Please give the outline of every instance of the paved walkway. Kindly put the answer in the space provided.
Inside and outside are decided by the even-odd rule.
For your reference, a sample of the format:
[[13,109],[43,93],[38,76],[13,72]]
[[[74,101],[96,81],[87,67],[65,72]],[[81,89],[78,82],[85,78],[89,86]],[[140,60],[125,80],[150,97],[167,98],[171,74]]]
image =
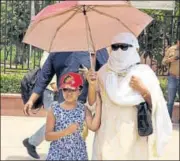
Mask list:
[[[34,160],[34,159],[30,157],[27,153],[25,148],[23,147],[22,142],[23,139],[29,136],[42,125],[45,123],[45,118],[41,117],[23,117],[5,116],[1,116],[1,160]],[[165,150],[165,154],[159,159],[162,160],[179,160],[179,125],[174,125],[173,137],[167,146]],[[46,157],[47,151],[48,153],[49,143],[45,141],[37,148],[37,150],[41,157],[41,160],[44,160]],[[91,132],[90,131],[87,140],[87,146],[88,150],[89,158],[91,158],[92,150],[93,137],[93,133]]]

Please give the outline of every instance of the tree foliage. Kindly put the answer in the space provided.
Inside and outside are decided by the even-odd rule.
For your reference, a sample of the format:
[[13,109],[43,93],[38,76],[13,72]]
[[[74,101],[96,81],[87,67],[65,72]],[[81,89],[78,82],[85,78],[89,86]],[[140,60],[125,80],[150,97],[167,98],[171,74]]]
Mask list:
[[180,2],[176,2],[176,5],[175,12],[171,11],[163,10],[142,10],[153,17],[154,19],[152,22],[139,37],[140,47],[140,53],[144,55],[144,58],[150,57],[150,58],[155,60],[157,62],[158,68],[161,70],[158,72],[165,72],[163,71],[168,69],[163,67],[165,66],[162,66],[161,62],[164,56],[166,48],[176,43],[178,36],[178,35],[177,31],[180,26],[178,28],[178,21],[180,22],[179,8]]
[[20,43],[28,26],[30,18],[30,1],[2,1],[1,4],[1,22],[2,38],[2,42],[7,44],[14,43]]
[[[30,6],[32,5],[32,0],[6,0],[2,0],[1,3],[1,25],[0,23],[1,29],[0,27],[1,33],[1,44],[4,45],[5,49],[6,56],[3,58],[7,60],[7,59],[10,55],[15,54],[14,59],[15,60],[13,60],[15,64],[23,64],[23,62],[26,62],[29,57],[29,45],[23,44],[22,41],[26,31],[30,23],[31,19],[31,7],[34,7],[35,13],[36,14],[43,8],[48,5],[53,3],[57,1],[47,0],[34,0],[34,6]],[[13,52],[11,51],[15,51],[15,53]]]

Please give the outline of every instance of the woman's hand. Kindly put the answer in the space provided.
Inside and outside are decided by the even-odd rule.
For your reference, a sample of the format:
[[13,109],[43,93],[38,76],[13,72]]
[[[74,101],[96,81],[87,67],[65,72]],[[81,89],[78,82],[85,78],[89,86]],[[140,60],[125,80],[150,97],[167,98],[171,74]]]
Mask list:
[[152,104],[151,100],[151,96],[149,91],[148,90],[145,86],[140,78],[135,76],[132,76],[132,77],[129,84],[131,88],[140,93],[141,95],[150,106]]
[[143,93],[145,92],[146,88],[142,81],[139,77],[133,76],[132,77],[130,81],[130,84],[129,84],[131,88],[132,88],[142,94]]

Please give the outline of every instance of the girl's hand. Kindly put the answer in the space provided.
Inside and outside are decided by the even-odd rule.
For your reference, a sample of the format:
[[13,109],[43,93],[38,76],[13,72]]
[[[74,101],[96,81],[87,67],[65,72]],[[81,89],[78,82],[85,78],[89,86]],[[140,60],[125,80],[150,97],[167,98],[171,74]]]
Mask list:
[[90,69],[89,70],[86,74],[86,78],[89,84],[91,85],[95,85],[96,83],[97,78],[97,74],[94,70]]
[[72,134],[73,133],[79,128],[79,124],[78,123],[74,123],[72,124],[67,128],[68,132],[68,133]]
[[133,76],[132,77],[129,84],[131,88],[132,88],[142,94],[142,92],[143,94],[145,90],[146,92],[146,88],[142,81],[139,77]]

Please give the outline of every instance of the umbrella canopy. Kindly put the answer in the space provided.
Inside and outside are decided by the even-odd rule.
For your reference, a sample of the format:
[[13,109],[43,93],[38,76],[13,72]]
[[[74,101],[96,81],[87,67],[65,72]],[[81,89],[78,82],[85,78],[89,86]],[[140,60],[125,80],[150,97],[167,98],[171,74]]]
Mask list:
[[121,32],[131,32],[137,37],[142,31],[152,20],[150,16],[137,9],[133,7],[126,1],[65,1],[48,6],[38,13],[33,19],[24,37],[23,42],[29,44],[47,51],[55,52],[56,51],[85,51],[91,48],[95,51],[102,48],[109,46],[111,43],[112,37]]

